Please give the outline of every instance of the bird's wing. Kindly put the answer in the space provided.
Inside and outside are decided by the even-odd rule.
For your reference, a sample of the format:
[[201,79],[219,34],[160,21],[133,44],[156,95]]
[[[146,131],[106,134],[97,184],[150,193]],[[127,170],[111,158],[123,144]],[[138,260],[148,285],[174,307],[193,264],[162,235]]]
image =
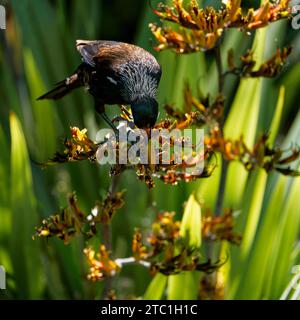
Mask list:
[[83,61],[94,68],[99,60],[104,59],[111,60],[109,59],[118,55],[120,56],[122,45],[125,45],[119,42],[113,41],[108,41],[102,40],[98,41],[76,40],[76,47],[83,59]]
[[107,76],[111,76],[112,70],[115,72],[114,76],[118,76],[118,71],[120,67],[139,60],[143,63],[144,67],[148,69],[150,74],[157,80],[157,84],[159,83],[161,76],[161,67],[153,56],[145,50],[137,46],[130,44],[114,41],[108,41],[102,40],[96,41],[76,40],[76,46],[82,57],[84,62],[92,67],[99,67],[103,75],[107,70]]

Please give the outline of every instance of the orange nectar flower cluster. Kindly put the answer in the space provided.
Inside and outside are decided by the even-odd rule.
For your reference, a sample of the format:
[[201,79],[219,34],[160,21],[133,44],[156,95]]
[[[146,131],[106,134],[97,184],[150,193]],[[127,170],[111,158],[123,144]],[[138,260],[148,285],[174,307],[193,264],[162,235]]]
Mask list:
[[[113,276],[120,270],[122,266],[128,263],[139,263],[149,268],[151,275],[159,272],[166,275],[177,274],[183,271],[187,271],[196,270],[211,273],[222,265],[225,261],[218,261],[214,263],[210,261],[200,262],[201,257],[198,249],[189,247],[183,240],[180,235],[180,228],[181,222],[174,220],[175,212],[165,212],[159,214],[152,225],[152,230],[150,234],[147,238],[147,246],[143,242],[143,235],[137,228],[133,236],[132,246],[133,256],[134,257],[114,260],[110,257],[104,246],[100,246],[100,252],[95,255],[95,251],[89,248],[84,251],[87,257],[90,268],[88,279],[94,280],[101,280],[107,276]],[[219,219],[219,221],[206,219],[204,225],[205,229],[202,230],[203,235],[213,241],[220,240],[227,240],[236,243],[238,238],[232,231],[233,225],[231,213],[229,211],[225,219]]]
[[242,239],[241,235],[237,234],[233,231],[234,227],[234,223],[233,214],[232,210],[226,209],[222,216],[213,216],[211,210],[206,210],[205,214],[202,220],[202,237],[211,241],[217,241],[215,240],[223,241],[225,240],[235,245],[239,245]]
[[210,135],[205,138],[205,146],[210,149],[216,151],[221,152],[226,160],[235,161],[240,161],[248,171],[254,170],[254,169],[259,167],[264,169],[268,172],[274,170],[282,174],[292,176],[296,176],[300,175],[300,172],[290,168],[288,165],[300,157],[300,151],[299,147],[292,148],[289,150],[282,150],[279,148],[270,148],[268,145],[268,135],[262,135],[255,144],[253,148],[249,149],[242,138],[234,141],[233,140],[224,138],[217,126],[211,130]]
[[61,212],[53,215],[48,218],[42,221],[42,226],[36,229],[36,235],[40,237],[56,237],[63,240],[65,244],[68,244],[72,238],[76,235],[81,233],[82,227],[85,222],[85,215],[78,206],[75,194],[74,193],[69,196],[68,203],[68,207],[61,210]]
[[[205,152],[210,155],[218,152],[222,154],[227,161],[240,161],[249,172],[257,168],[262,168],[269,172],[273,170],[285,175],[296,176],[300,174],[300,172],[291,168],[289,165],[300,157],[300,150],[298,146],[285,150],[276,147],[270,148],[268,141],[268,135],[262,135],[251,149],[247,146],[242,137],[236,140],[225,138],[219,124],[219,119],[223,112],[225,99],[222,95],[218,95],[216,99],[211,104],[208,98],[204,98],[200,97],[200,100],[193,96],[189,86],[186,86],[184,95],[185,97],[185,102],[183,107],[183,111],[176,111],[173,106],[169,105],[165,107],[166,111],[171,117],[175,117],[178,122],[190,115],[191,119],[190,126],[194,125],[197,127],[207,125],[208,131],[204,139]],[[169,178],[172,182],[172,176],[164,175],[163,179]]]
[[[181,222],[174,220],[175,212],[164,212],[159,214],[152,225],[152,229],[147,239],[147,244],[143,244],[143,237],[140,231],[136,229],[133,236],[132,247],[133,257],[115,260],[110,257],[110,253],[106,250],[105,246],[101,245],[98,252],[90,248],[84,250],[90,268],[88,278],[93,281],[100,280],[110,276],[114,276],[122,268],[123,264],[130,263],[139,263],[150,268],[150,272],[153,274],[160,272],[167,275],[179,273],[183,271],[196,270],[209,273],[220,267],[225,262],[219,261],[212,263],[210,261],[204,262],[200,262],[201,257],[198,249],[190,247],[185,243],[180,235],[180,230]],[[73,237],[80,234],[88,238],[96,234],[96,223],[106,223],[107,221],[101,218],[102,214],[95,214],[95,208],[92,209],[92,214],[88,215],[84,214],[79,208],[74,193],[69,198],[69,207],[64,209],[58,214],[54,215],[43,221],[43,225],[37,229],[37,235],[41,237],[57,237],[63,240],[66,244],[70,242]],[[228,241],[238,245],[241,237],[233,232],[234,223],[231,211],[226,211],[224,216],[213,218],[209,213],[204,216],[202,220],[202,230],[199,230],[202,234],[203,239],[207,239],[213,241]],[[120,192],[115,196],[108,196],[102,203],[106,203],[108,208],[112,208],[110,212],[118,209],[123,202],[120,199]],[[97,207],[102,208],[102,204]]]
[[[258,167],[264,168],[267,171],[275,170],[283,174],[290,175],[299,175],[297,171],[290,169],[289,164],[300,156],[299,148],[295,147],[290,150],[282,150],[278,148],[270,148],[268,145],[268,136],[264,135],[258,140],[254,148],[249,149],[241,137],[239,140],[225,139],[219,127],[219,121],[223,113],[225,100],[223,95],[219,94],[212,103],[206,98],[200,97],[200,99],[193,96],[189,86],[187,84],[184,91],[185,102],[182,111],[175,110],[173,106],[169,105],[164,106],[169,117],[156,124],[155,130],[171,130],[175,128],[180,129],[208,126],[208,131],[204,140],[204,158],[197,157],[198,161],[204,161],[205,166],[201,175],[194,175],[190,174],[185,170],[189,165],[183,160],[181,164],[174,163],[174,159],[172,155],[169,164],[160,163],[155,165],[147,164],[126,165],[120,164],[112,165],[110,175],[118,175],[125,170],[130,168],[134,168],[138,179],[145,182],[150,189],[155,186],[154,178],[161,179],[164,183],[175,185],[181,181],[188,182],[201,178],[209,177],[213,173],[216,163],[213,159],[214,152],[221,152],[228,161],[239,161],[244,165],[247,170],[253,170]],[[98,146],[100,145],[88,138],[86,129],[71,128],[72,135],[72,139],[66,139],[64,143],[65,149],[64,153],[56,153],[55,157],[43,165],[51,165],[57,163],[88,160],[93,162],[96,161],[96,154]],[[263,64],[257,71],[251,71],[253,67],[252,53],[242,57],[243,63],[239,70],[245,75],[262,73],[266,76],[272,74],[277,73],[278,69],[288,53],[287,48],[281,54],[279,49],[276,55]],[[133,121],[128,119],[123,112],[120,118],[127,121]],[[117,141],[115,146],[117,154],[119,146]],[[102,219],[109,220],[110,212],[105,219],[103,214]],[[274,60],[278,62],[278,68],[273,64]],[[174,145],[174,140],[171,139],[170,146]],[[163,150],[164,146],[161,142],[160,149]],[[151,143],[151,137],[148,142]],[[99,211],[105,211],[103,208]],[[130,122],[130,126],[134,123]]]
[[[172,153],[169,164],[163,163],[161,156],[165,147],[163,143],[161,142],[159,146],[160,164],[142,164],[140,163],[135,165],[127,164],[118,164],[112,165],[110,173],[112,175],[118,175],[125,170],[130,168],[134,168],[138,179],[144,181],[149,188],[155,187],[153,177],[158,178],[169,184],[176,184],[183,179],[186,182],[201,178],[205,178],[211,175],[215,166],[209,163],[212,155],[205,152],[203,157],[195,157],[195,163],[189,164],[185,162],[184,155],[182,163],[176,163]],[[94,162],[96,161],[96,153],[100,145],[88,138],[86,129],[81,130],[71,127],[72,139],[65,139],[64,143],[65,149],[63,153],[57,152],[53,158],[43,164],[45,166],[68,162],[88,160]],[[183,129],[188,127],[194,120],[196,113],[186,113],[185,118],[178,121],[163,120],[163,121],[157,124],[153,130],[174,129]],[[187,167],[192,167],[197,165],[199,161],[204,161],[204,169],[200,175],[193,175],[185,173]],[[122,108],[122,114],[119,118],[119,120],[128,121],[130,126],[134,126],[132,118],[128,118],[128,111],[125,112]],[[170,143],[166,140],[164,143],[169,144],[168,147],[172,149],[175,140],[171,137]],[[119,142],[116,141],[114,146],[117,156],[119,153]],[[149,147],[148,150],[149,154],[149,158],[151,158],[151,148]],[[151,137],[149,137],[148,142],[149,146],[151,144]],[[183,142],[184,137],[181,137],[179,143]],[[191,144],[191,150],[195,147]],[[127,149],[128,151],[130,148],[130,144]]]
[[104,245],[101,245],[98,252],[96,253],[93,249],[89,248],[84,249],[84,254],[86,255],[87,261],[89,265],[89,272],[88,277],[87,275],[88,280],[94,281],[98,281],[103,279],[107,277],[114,276],[119,269],[119,267],[117,263],[109,258],[109,253],[106,249]]
[[72,138],[70,139],[65,139],[64,142],[65,149],[63,153],[57,152],[56,153],[53,158],[46,162],[41,165],[46,166],[53,165],[61,163],[71,162],[85,160],[96,161],[96,152],[99,146],[99,145],[88,138],[87,133],[87,129],[83,129],[81,130],[76,127],[70,127]]
[[277,49],[275,54],[271,58],[265,62],[256,70],[253,69],[256,67],[256,62],[253,57],[253,51],[251,50],[248,51],[247,54],[240,57],[241,63],[240,67],[236,67],[233,58],[233,50],[228,51],[228,61],[229,69],[226,74],[232,73],[237,75],[241,77],[263,77],[270,78],[275,77],[280,74],[285,64],[288,57],[291,53],[292,50],[290,46],[289,48]]
[[97,225],[110,222],[116,211],[123,207],[125,191],[121,191],[113,194],[109,193],[103,201],[98,201],[89,215],[82,212],[78,205],[76,197],[74,193],[69,196],[68,201],[68,207],[64,208],[58,213],[53,214],[49,218],[42,221],[42,226],[36,228],[36,236],[48,238],[52,237],[56,237],[63,240],[67,245],[74,236],[82,235],[88,238],[90,238],[97,233]]
[[161,19],[172,22],[180,26],[180,28],[162,27],[152,23],[150,24],[150,28],[158,43],[155,49],[160,50],[171,48],[180,53],[186,53],[209,50],[214,48],[217,45],[218,41],[226,29],[233,28],[237,28],[241,30],[251,30],[263,27],[272,22],[289,17],[291,13],[291,9],[289,5],[290,0],[269,1],[265,1],[261,7],[256,10],[250,8],[244,14],[241,5],[241,0],[228,0],[219,11],[212,7],[200,8],[196,0],[191,0],[187,9],[183,5],[183,0],[173,0],[173,7],[168,6],[160,3],[157,9],[153,9],[154,13],[158,15]]

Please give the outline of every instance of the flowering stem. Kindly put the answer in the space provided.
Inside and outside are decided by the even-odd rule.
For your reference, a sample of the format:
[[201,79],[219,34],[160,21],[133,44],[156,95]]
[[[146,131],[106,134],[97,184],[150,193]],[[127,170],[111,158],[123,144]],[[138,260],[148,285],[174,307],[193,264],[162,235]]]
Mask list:
[[[107,223],[102,225],[102,236],[105,247],[108,251],[112,251],[112,239],[111,224]],[[110,277],[105,280],[105,283],[104,288],[102,294],[102,299],[105,299],[109,293],[111,289],[112,283],[112,278]],[[111,183],[109,187],[109,192],[112,196],[116,191],[119,180],[119,176],[112,176]]]
[[[110,251],[112,250],[112,245],[111,240],[112,236],[111,231],[111,224],[109,223],[105,224],[103,224],[102,229],[102,235],[104,244],[107,250]],[[109,187],[109,192],[112,196],[116,191],[119,180],[119,176],[112,176],[111,183]]]
[[[222,210],[223,206],[225,191],[226,181],[228,168],[228,164],[227,160],[223,157],[222,158],[221,175],[219,187],[216,204],[215,209],[215,215],[217,216],[221,215]],[[224,81],[225,75],[223,71],[223,67],[221,55],[220,44],[215,48],[215,58],[217,67],[218,75],[218,86],[219,94],[223,94],[224,85]],[[224,119],[224,115],[223,115],[219,124],[219,126],[222,133],[223,131]]]
[[107,223],[102,225],[102,234],[103,242],[105,246],[105,248],[109,251],[111,251],[112,247],[111,242],[111,228],[110,223]]
[[221,57],[220,44],[216,46],[214,50],[215,50],[215,56],[217,68],[218,74],[218,89],[219,93],[221,93],[223,92],[224,84],[224,79],[223,66]]
[[[223,206],[225,191],[228,167],[228,161],[222,156],[221,174],[219,186],[216,203],[214,213],[215,216],[221,216]],[[218,93],[223,94],[225,74],[223,71],[223,67],[220,48],[220,43],[214,50],[216,63],[218,74]],[[212,289],[211,296],[210,298],[213,299],[214,297],[214,292],[216,285],[216,274],[206,275],[207,280],[210,285]],[[207,255],[208,259],[212,259],[214,255],[215,247],[214,243],[211,241],[209,241],[207,247]],[[223,135],[224,113],[220,120],[219,125],[219,129]]]
[[221,174],[218,192],[217,199],[214,212],[215,212],[215,216],[220,216],[222,212],[224,199],[226,183],[228,167],[228,161],[222,157]]
[[[215,216],[220,216],[222,212],[225,192],[226,183],[228,167],[228,161],[222,156],[221,174],[218,192],[216,202],[214,213]],[[220,48],[220,43],[214,50],[216,63],[218,74],[218,93],[223,95],[224,85],[224,80],[226,75],[223,71],[223,67]],[[206,276],[207,280],[211,287],[211,291],[210,298],[214,299],[216,283],[216,273],[211,274]],[[214,255],[219,254],[215,252],[216,246],[212,241],[209,241],[207,245],[207,255],[208,259],[212,259]],[[223,136],[224,116],[224,112],[219,122],[219,129]]]

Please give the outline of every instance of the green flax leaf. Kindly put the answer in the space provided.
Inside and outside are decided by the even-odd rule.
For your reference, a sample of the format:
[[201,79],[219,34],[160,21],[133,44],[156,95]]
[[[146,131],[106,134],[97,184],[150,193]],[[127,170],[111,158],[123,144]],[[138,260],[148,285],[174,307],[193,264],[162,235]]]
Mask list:
[[165,289],[167,282],[168,277],[160,273],[157,273],[154,278],[153,278],[146,291],[143,298],[145,300],[158,300],[162,299]]
[[183,237],[190,247],[200,248],[201,244],[201,208],[199,202],[196,200],[194,195],[192,194],[189,198],[185,208],[181,224],[180,235]]
[[44,286],[42,279],[42,271],[39,250],[39,242],[31,240],[34,232],[34,228],[38,221],[36,202],[33,186],[31,167],[25,139],[21,125],[15,114],[11,112],[10,119],[11,141],[11,199],[12,221],[11,251],[12,255],[12,260],[17,294],[19,298],[28,298],[32,299],[40,297],[41,292]]

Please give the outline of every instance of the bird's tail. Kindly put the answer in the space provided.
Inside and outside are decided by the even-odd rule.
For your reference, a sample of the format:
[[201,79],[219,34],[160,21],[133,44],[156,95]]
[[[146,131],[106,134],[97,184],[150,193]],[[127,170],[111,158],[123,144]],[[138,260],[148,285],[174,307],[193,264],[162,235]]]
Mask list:
[[59,99],[63,97],[73,90],[83,85],[81,79],[79,79],[78,73],[74,73],[74,74],[66,79],[61,81],[57,83],[55,88],[39,97],[37,100],[47,99],[51,99],[55,100]]

